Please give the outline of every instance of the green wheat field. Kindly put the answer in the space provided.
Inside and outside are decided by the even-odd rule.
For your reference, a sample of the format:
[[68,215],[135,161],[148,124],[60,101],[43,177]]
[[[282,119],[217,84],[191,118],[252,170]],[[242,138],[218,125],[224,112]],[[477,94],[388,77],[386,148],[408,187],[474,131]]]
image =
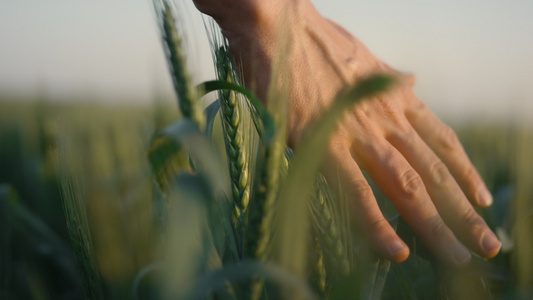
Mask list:
[[[394,264],[375,255],[352,230],[344,199],[337,197],[340,187],[329,185],[319,172],[328,137],[342,113],[360,99],[386,89],[392,79],[382,76],[369,77],[341,96],[323,116],[295,153],[286,146],[286,88],[272,97],[273,104],[264,108],[252,94],[241,86],[222,35],[218,32],[211,37],[216,78],[199,86],[192,86],[181,42],[182,38],[176,10],[165,1],[154,1],[163,43],[178,100],[153,97],[152,105],[98,104],[92,101],[59,102],[45,97],[28,99],[0,95],[0,299],[533,299],[533,129],[518,122],[473,122],[454,127],[470,157],[495,197],[494,206],[478,211],[503,242],[501,253],[489,260],[474,256],[470,267],[456,271],[443,266],[428,252],[379,191],[375,191],[385,216],[410,247],[412,255],[405,263]],[[200,98],[208,92],[216,92],[217,100],[207,106]]]

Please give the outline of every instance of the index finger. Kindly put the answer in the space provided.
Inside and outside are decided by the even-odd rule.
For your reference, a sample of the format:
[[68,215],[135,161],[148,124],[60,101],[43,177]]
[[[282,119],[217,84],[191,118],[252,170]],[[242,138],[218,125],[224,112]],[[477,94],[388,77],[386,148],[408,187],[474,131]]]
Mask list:
[[492,205],[492,197],[481,177],[471,162],[463,148],[455,132],[436,117],[422,101],[416,99],[406,111],[406,117],[422,139],[427,143],[434,152],[445,164],[469,200],[474,204],[481,207],[486,207]]

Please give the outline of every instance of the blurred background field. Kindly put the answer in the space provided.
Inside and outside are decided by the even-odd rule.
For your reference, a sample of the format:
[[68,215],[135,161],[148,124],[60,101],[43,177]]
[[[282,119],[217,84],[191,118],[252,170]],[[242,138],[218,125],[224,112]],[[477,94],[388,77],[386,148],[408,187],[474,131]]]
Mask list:
[[[77,179],[82,201],[86,203],[88,219],[100,283],[107,299],[130,298],[133,281],[138,272],[155,260],[160,221],[157,210],[157,198],[147,160],[147,150],[150,138],[155,131],[173,122],[179,116],[176,107],[172,102],[154,99],[151,106],[99,104],[88,102],[65,103],[39,99],[4,99],[0,100],[0,237],[2,241],[1,253],[0,294],[7,299],[76,299],[83,296],[82,279],[73,255],[73,246],[68,237],[65,210],[61,204],[59,174],[66,173]],[[533,158],[533,131],[519,122],[503,124],[472,121],[455,128],[472,160],[496,198],[492,207],[481,212],[503,241],[502,253],[490,261],[501,269],[475,275],[485,279],[485,284],[496,282],[491,288],[494,297],[509,299],[519,296],[520,290],[529,296],[533,281],[532,202]],[[406,298],[435,293],[440,289],[430,284],[433,277],[417,264],[414,258],[406,263],[393,266],[383,294],[384,298],[400,296]],[[58,149],[59,140],[65,145],[64,149]],[[59,152],[63,157],[61,164],[58,160]],[[510,274],[499,274],[503,269]]]
[[[16,196],[1,199],[2,255],[0,299],[80,299],[82,295],[73,293],[83,292],[67,231],[67,223],[61,201],[58,177],[60,165],[58,154],[62,151],[61,172],[65,172],[79,180],[82,201],[86,201],[98,267],[105,281],[119,286],[125,282],[129,283],[138,270],[152,260],[154,239],[153,187],[146,153],[150,136],[156,129],[177,118],[177,109],[172,105],[154,100],[153,106],[117,105],[94,104],[90,102],[56,103],[40,99],[1,99],[0,104],[0,180],[3,192]],[[58,140],[63,141],[66,149],[58,149]]]

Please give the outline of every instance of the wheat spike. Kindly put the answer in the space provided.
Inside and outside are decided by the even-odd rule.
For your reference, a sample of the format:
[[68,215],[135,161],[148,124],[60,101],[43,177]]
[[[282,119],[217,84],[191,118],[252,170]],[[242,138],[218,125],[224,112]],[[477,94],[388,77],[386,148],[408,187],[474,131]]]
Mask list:
[[61,188],[62,202],[65,212],[69,236],[72,242],[78,267],[82,278],[86,299],[103,299],[103,288],[97,264],[93,241],[88,218],[86,203],[83,196],[82,185],[79,178],[68,173],[67,164],[72,162],[71,154],[64,139],[59,139],[59,154],[55,161],[57,171],[57,175],[61,184]]
[[315,194],[311,202],[310,209],[314,220],[313,227],[319,243],[320,250],[323,254],[323,259],[329,279],[335,281],[336,277],[348,275],[351,271],[353,262],[352,253],[350,250],[352,242],[347,221],[347,216],[343,214],[346,210],[338,207],[343,204],[335,195],[324,178],[321,174],[316,180],[315,187]]
[[186,59],[183,47],[182,39],[176,26],[176,21],[173,14],[172,9],[166,0],[154,0],[154,4],[159,21],[162,34],[163,44],[172,77],[174,88],[178,98],[179,107],[181,112],[184,117],[188,117],[194,120],[202,130],[205,125],[205,117],[201,106],[198,100],[198,94],[194,88],[187,70]]
[[[219,100],[221,104],[221,111],[225,144],[229,167],[233,200],[235,204],[234,209],[234,217],[240,223],[242,220],[242,216],[246,211],[250,199],[249,152],[249,148],[244,143],[244,129],[243,119],[244,111],[243,102],[235,92],[224,90],[219,93]],[[237,77],[233,69],[230,53],[226,45],[218,47],[215,54],[217,74],[219,80],[225,80],[233,83],[238,82]]]

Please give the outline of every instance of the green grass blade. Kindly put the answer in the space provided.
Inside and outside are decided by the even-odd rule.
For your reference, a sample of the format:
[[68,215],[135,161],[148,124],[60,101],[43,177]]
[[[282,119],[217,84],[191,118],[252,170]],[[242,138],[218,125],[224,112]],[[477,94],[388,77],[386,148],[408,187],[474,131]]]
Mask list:
[[213,133],[213,128],[216,118],[217,115],[220,110],[220,103],[219,101],[215,101],[209,105],[205,110],[206,120],[206,135],[211,138]]
[[[168,242],[165,248],[166,259],[165,269],[172,299],[179,298],[190,299],[190,293],[194,283],[201,274],[222,268],[224,251],[227,247],[232,253],[235,262],[239,260],[236,254],[234,238],[231,231],[231,216],[226,206],[217,205],[213,200],[218,198],[205,173],[194,175],[185,173],[181,173],[174,179],[169,197],[171,201],[169,213],[171,217]],[[231,290],[231,285],[225,287]],[[223,204],[220,200],[217,204]]]
[[[155,137],[153,141],[152,147],[149,152],[149,156],[153,159],[163,151],[159,152],[159,149],[168,147],[172,144],[175,148],[175,153],[169,153],[173,157],[177,155],[181,160],[177,162],[180,166],[186,163],[182,160],[189,156],[195,167],[195,171],[204,173],[216,193],[227,195],[229,191],[226,184],[228,180],[224,171],[225,169],[219,155],[215,151],[207,136],[201,132],[199,128],[193,120],[185,118],[169,126]],[[168,162],[170,158],[161,160]],[[161,167],[159,164],[154,167]],[[155,170],[156,174],[159,171]]]
[[54,255],[53,259],[55,264],[71,278],[75,279],[78,275],[77,269],[70,263],[74,263],[74,258],[68,246],[45,222],[32,212],[20,201],[11,201],[9,210],[14,219],[15,231],[16,234],[25,237],[30,245],[35,248],[47,246]]
[[10,290],[10,283],[12,279],[12,275],[13,268],[11,246],[13,242],[13,227],[14,219],[9,210],[11,194],[12,193],[11,188],[8,184],[0,184],[0,267],[0,288],[1,290],[0,295],[7,295]]
[[156,135],[151,142],[148,151],[148,158],[153,173],[160,190],[164,193],[170,185],[172,179],[177,173],[186,171],[191,173],[192,169],[187,155],[183,150],[180,145],[173,142],[169,139]]
[[296,290],[307,299],[318,299],[317,297],[304,280],[299,279],[283,269],[271,264],[257,262],[255,261],[244,261],[238,264],[228,264],[221,269],[207,274],[197,280],[191,299],[205,299],[222,288],[227,281],[235,282],[246,281],[253,277],[259,276],[266,279],[266,280],[286,289],[292,290]]
[[164,260],[167,274],[162,279],[166,281],[167,293],[168,298],[175,299],[186,299],[196,279],[202,271],[203,266],[207,260],[205,239],[206,231],[205,221],[208,217],[207,212],[207,205],[210,200],[211,192],[210,187],[204,176],[200,175],[195,176],[187,173],[181,173],[174,178],[169,196],[170,200],[169,223],[170,221],[168,240],[164,247]]
[[319,118],[312,128],[310,134],[300,143],[299,150],[295,154],[292,166],[280,192],[279,211],[280,217],[277,226],[277,253],[280,263],[296,275],[305,278],[306,272],[306,251],[308,228],[309,228],[308,207],[314,181],[326,152],[330,135],[336,127],[338,121],[344,112],[358,101],[385,90],[393,81],[390,77],[377,75],[360,81],[354,88],[341,92],[330,108]]
[[[191,173],[190,169],[182,167],[189,164],[189,159],[193,162],[196,174],[202,174],[206,179],[210,188],[213,192],[213,197],[209,198],[210,202],[208,206],[214,217],[210,218],[216,241],[222,236],[231,252],[232,257],[238,257],[237,245],[231,223],[230,204],[227,199],[230,194],[228,176],[222,160],[206,135],[202,133],[194,121],[184,118],[166,128],[154,138],[149,152],[149,156],[156,179],[162,183],[163,191],[168,195],[174,185],[175,177],[182,173]],[[222,251],[223,246],[219,245],[218,250]],[[168,149],[175,149],[170,153]]]
[[[286,174],[289,162],[288,157],[288,150],[286,146],[288,117],[287,110],[289,91],[288,84],[273,84],[279,83],[281,74],[288,74],[288,70],[279,70],[281,65],[275,62],[272,74],[274,78],[269,88],[268,109],[268,115],[272,116],[273,126],[272,136],[262,136],[261,144],[258,150],[259,156],[256,169],[257,180],[254,188],[254,198],[251,202],[248,220],[248,229],[245,243],[247,256],[262,261],[266,261],[271,257],[272,239],[275,230],[274,226],[276,215],[276,208],[281,182]],[[250,292],[250,299],[260,299],[264,285],[263,278],[254,278]]]

